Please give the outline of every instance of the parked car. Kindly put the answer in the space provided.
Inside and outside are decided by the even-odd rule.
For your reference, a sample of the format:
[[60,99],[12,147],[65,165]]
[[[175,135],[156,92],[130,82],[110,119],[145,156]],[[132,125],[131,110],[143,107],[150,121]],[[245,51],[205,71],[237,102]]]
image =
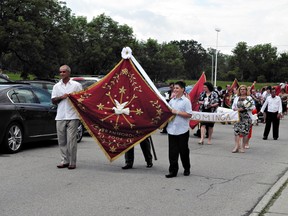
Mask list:
[[2,74],[0,74],[0,83],[6,82],[4,83],[9,82],[13,82],[11,80],[4,75]]
[[166,98],[166,94],[165,93],[169,94],[168,93],[168,92],[170,89],[170,87],[168,86],[162,86],[164,87],[159,87],[158,90],[163,97]]
[[43,89],[47,91],[51,94],[52,92],[53,87],[55,84],[55,82],[40,80],[20,80],[16,82],[26,83],[30,83],[29,84]]
[[[166,94],[167,96],[169,89],[170,91],[170,87],[168,86],[161,86],[163,87],[159,87],[158,90],[163,97],[166,98]],[[187,85],[185,88],[185,92],[189,94],[193,88],[193,85]]]
[[189,94],[192,90],[194,86],[195,85],[187,85],[185,89],[186,93],[188,93]]
[[[21,150],[23,144],[28,142],[46,140],[54,138],[57,138],[55,118],[57,110],[57,106],[51,103],[51,94],[47,91],[29,84],[6,83],[0,83],[0,132],[0,147],[10,153],[15,153]],[[80,142],[82,138],[83,132],[82,124],[80,123],[77,134],[77,141]]]
[[37,80],[47,81],[51,82],[56,83],[60,81],[60,79],[56,78],[34,78],[34,80],[39,81]]
[[101,80],[101,77],[94,77],[83,76],[79,77],[72,77],[70,78],[82,84],[83,89],[85,89],[91,85]]

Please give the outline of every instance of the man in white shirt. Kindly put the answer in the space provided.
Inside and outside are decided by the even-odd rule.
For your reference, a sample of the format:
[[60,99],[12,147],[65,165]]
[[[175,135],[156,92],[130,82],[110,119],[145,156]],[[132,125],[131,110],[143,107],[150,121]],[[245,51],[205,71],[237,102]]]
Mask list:
[[282,115],[282,105],[281,98],[278,96],[276,96],[276,89],[274,88],[272,88],[271,92],[271,96],[268,96],[265,101],[260,111],[262,114],[267,106],[267,110],[266,123],[263,136],[263,140],[267,140],[267,138],[269,134],[271,126],[271,122],[273,125],[273,136],[274,140],[277,140],[279,136],[279,131],[280,119]]
[[75,92],[82,90],[82,85],[75,81],[70,79],[71,70],[68,65],[62,65],[59,70],[61,79],[58,83],[54,85],[52,92],[51,98],[53,103],[58,105],[57,109],[56,122],[58,142],[60,148],[61,158],[61,164],[57,165],[58,168],[76,169],[77,145],[77,141],[76,136],[79,123],[79,118],[76,112],[70,103],[67,98],[70,93]]

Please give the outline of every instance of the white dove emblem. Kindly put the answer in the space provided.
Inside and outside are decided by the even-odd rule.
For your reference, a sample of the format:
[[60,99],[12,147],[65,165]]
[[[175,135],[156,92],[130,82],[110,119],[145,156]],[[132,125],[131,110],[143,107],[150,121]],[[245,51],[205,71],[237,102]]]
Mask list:
[[130,109],[128,108],[124,108],[128,102],[128,101],[121,104],[115,99],[114,99],[116,106],[116,107],[111,108],[114,110],[115,114],[120,115],[120,114],[124,114],[129,115],[130,111]]
[[165,99],[168,100],[169,100],[169,93],[167,92],[163,93],[165,94]]

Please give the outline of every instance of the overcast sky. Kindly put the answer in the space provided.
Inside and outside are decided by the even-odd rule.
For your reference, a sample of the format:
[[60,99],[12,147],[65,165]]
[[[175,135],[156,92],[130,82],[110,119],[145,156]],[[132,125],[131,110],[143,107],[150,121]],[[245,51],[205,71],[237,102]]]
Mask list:
[[231,50],[235,47],[238,42],[244,41],[250,46],[254,46],[260,44],[270,43],[278,48],[279,53],[288,51],[288,0],[188,0],[91,0],[66,0],[67,6],[77,16],[85,16],[90,21],[95,17],[103,13],[110,17],[121,25],[126,24],[133,28],[134,35],[139,40],[155,39],[160,43],[175,40],[194,40],[201,44],[206,50],[208,47],[216,48],[217,34],[214,28],[219,28],[218,39],[218,48],[222,53],[231,54]]

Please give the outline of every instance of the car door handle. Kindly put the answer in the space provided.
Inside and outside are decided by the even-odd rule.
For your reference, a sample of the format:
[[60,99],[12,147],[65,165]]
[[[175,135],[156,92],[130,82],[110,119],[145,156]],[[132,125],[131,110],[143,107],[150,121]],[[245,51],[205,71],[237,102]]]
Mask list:
[[19,110],[26,112],[28,110],[24,107],[19,107]]

